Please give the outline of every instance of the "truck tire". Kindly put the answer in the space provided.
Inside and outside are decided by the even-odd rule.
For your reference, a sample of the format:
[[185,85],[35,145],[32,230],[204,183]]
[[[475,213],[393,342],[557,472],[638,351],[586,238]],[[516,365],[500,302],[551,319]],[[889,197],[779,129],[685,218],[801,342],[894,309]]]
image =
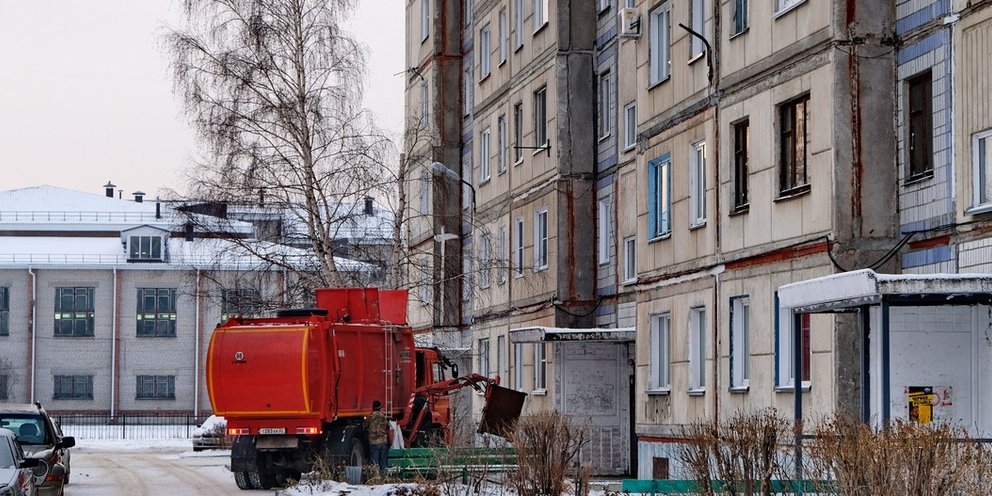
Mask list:
[[264,490],[268,490],[276,486],[276,479],[275,475],[269,469],[260,468],[258,472],[258,482],[259,488]]
[[255,471],[250,471],[252,472],[247,472],[249,481],[252,489],[262,489],[261,481],[260,477],[259,472]]
[[353,436],[349,441],[347,456],[347,466],[355,466],[364,467],[368,462],[368,458],[365,446],[361,439],[357,436]]
[[234,476],[236,484],[239,489],[246,490],[250,490],[254,488],[252,482],[250,481],[248,472],[234,472]]

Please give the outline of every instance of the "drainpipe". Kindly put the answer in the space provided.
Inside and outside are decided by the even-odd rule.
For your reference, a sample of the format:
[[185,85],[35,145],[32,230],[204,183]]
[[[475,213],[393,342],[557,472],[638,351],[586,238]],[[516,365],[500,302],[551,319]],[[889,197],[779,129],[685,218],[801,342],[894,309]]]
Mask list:
[[110,408],[110,415],[111,419],[115,418],[117,399],[117,386],[118,382],[117,365],[117,358],[118,350],[117,346],[118,306],[118,269],[115,265],[112,275],[113,279],[112,290],[112,315],[111,364],[111,385]]
[[36,362],[37,330],[36,326],[37,308],[37,275],[33,268],[29,266],[28,271],[31,278],[31,320],[30,324],[31,336],[31,348],[30,355],[31,359],[30,376],[30,402],[33,404],[36,400]]
[[199,365],[200,355],[200,342],[202,338],[202,330],[200,312],[201,299],[202,295],[201,290],[201,276],[200,269],[196,268],[196,279],[195,314],[195,320],[194,369],[194,405],[193,407],[194,417],[198,419],[199,415],[200,392],[199,391],[199,377],[200,369]]

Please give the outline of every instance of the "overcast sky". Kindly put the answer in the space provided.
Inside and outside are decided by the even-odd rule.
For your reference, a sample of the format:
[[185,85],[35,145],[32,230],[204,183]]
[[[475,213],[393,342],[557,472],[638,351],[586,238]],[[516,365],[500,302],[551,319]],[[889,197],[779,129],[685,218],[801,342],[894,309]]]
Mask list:
[[[0,190],[46,184],[102,194],[102,185],[111,180],[127,194],[139,190],[154,196],[161,188],[181,188],[184,170],[197,146],[172,89],[167,58],[159,42],[165,26],[178,24],[177,0],[2,0],[0,8]],[[369,60],[366,104],[379,118],[379,124],[396,135],[400,134],[403,112],[403,78],[392,75],[404,70],[404,2],[400,0],[362,0],[350,27],[357,38],[368,46]]]

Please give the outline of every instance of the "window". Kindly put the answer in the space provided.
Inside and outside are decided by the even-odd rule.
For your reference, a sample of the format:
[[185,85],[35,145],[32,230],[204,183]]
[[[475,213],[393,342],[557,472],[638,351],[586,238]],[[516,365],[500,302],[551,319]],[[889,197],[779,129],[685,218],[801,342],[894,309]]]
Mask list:
[[9,321],[9,312],[10,308],[9,301],[9,287],[0,287],[0,335],[4,336],[9,335],[10,330]]
[[776,0],[776,13],[782,13],[787,10],[806,1],[807,0]]
[[473,89],[474,85],[472,77],[472,70],[470,66],[464,69],[464,108],[463,113],[465,117],[471,115],[474,103]]
[[598,202],[598,246],[599,264],[604,265],[610,263],[610,254],[609,250],[610,246],[610,203],[608,199],[603,199]]
[[506,360],[506,347],[505,343],[506,339],[505,335],[499,335],[497,338],[496,360],[497,364],[496,372],[502,380],[507,377]]
[[637,277],[636,264],[636,237],[629,237],[624,239],[624,269],[623,278],[624,282],[631,282],[635,281]]
[[747,209],[749,203],[748,196],[748,172],[749,150],[749,121],[745,119],[733,125],[733,162],[734,166],[733,203],[733,211],[736,212],[742,211]]
[[649,238],[655,238],[669,234],[671,230],[671,153],[666,153],[660,157],[650,161],[648,165],[648,199],[649,203],[648,228]]
[[702,141],[693,145],[690,151],[691,162],[689,165],[689,227],[695,227],[706,224],[706,143]]
[[162,236],[129,236],[129,261],[160,261],[163,259],[162,252]]
[[421,271],[421,280],[419,290],[419,296],[422,305],[428,305],[430,302],[430,291],[433,283],[432,278],[432,267],[430,258],[425,258]]
[[[705,36],[705,0],[691,0],[690,5],[691,28],[694,31]],[[702,39],[694,35],[690,35],[690,60],[703,54],[705,47]]]
[[489,24],[486,24],[480,31],[480,47],[479,51],[480,61],[480,80],[483,80],[489,76],[491,72],[490,62],[491,56],[491,48],[490,35],[491,29]]
[[636,0],[625,0],[625,6],[628,8],[635,8],[636,6]]
[[546,391],[547,387],[546,377],[547,377],[546,371],[547,363],[546,351],[544,343],[534,343],[534,391]]
[[524,355],[522,343],[514,343],[514,378],[513,385],[515,390],[520,391],[524,391],[524,385],[523,374],[524,366],[523,359]]
[[649,57],[649,84],[653,86],[669,78],[671,61],[670,52],[670,3],[664,3],[651,12],[649,18],[650,22]]
[[473,17],[473,0],[465,0],[464,5],[464,25],[469,27],[472,23]]
[[514,0],[513,14],[514,16],[515,40],[515,50],[523,47],[524,43],[523,20],[523,0]]
[[705,387],[705,368],[706,346],[706,313],[704,308],[694,308],[690,310],[689,327],[689,386],[690,392],[695,392],[702,391]]
[[649,383],[649,391],[667,391],[670,387],[670,316],[666,314],[652,315],[649,340],[649,368],[650,372]]
[[490,171],[490,141],[491,133],[489,128],[485,128],[481,133],[479,147],[480,179],[480,183],[488,182],[491,176]]
[[8,378],[9,376],[6,374],[0,374],[0,400],[9,400],[9,395],[8,391],[9,387]]
[[780,182],[780,196],[786,196],[803,192],[809,189],[807,168],[808,154],[808,144],[807,129],[809,96],[805,95],[801,97],[781,105],[779,109]]
[[507,61],[507,39],[508,35],[507,16],[505,9],[501,9],[499,13],[498,22],[498,50],[499,60],[498,64],[501,65]]
[[598,0],[598,10],[601,12],[608,10],[610,7],[611,0]]
[[490,358],[489,339],[485,338],[478,341],[479,351],[479,374],[486,376],[490,376]]
[[535,269],[543,269],[548,267],[549,236],[548,229],[548,212],[547,208],[543,208],[535,214],[535,236],[534,240],[535,264]]
[[533,4],[534,10],[532,19],[533,23],[533,31],[535,33],[548,24],[548,12],[549,4],[548,0],[533,0]]
[[534,93],[534,125],[535,147],[541,147],[545,146],[548,140],[547,133],[547,118],[546,97],[547,89],[544,87]]
[[421,0],[421,40],[422,42],[427,40],[429,36],[430,22],[430,0]]
[[420,190],[420,212],[422,215],[426,215],[430,213],[430,188],[431,184],[429,171],[425,169],[421,171]]
[[138,288],[137,293],[137,337],[176,337],[176,289],[148,288]]
[[489,234],[485,234],[481,237],[478,256],[479,262],[479,288],[488,288],[491,284],[491,262],[492,246],[491,237]]
[[429,122],[429,90],[426,80],[420,84],[420,116],[419,123],[421,127],[426,127]]
[[515,230],[514,234],[515,240],[515,245],[514,268],[517,277],[523,276],[524,272],[524,222],[522,218],[517,218],[515,225]]
[[261,298],[258,289],[225,289],[222,293],[222,311],[221,322],[226,322],[228,319],[238,317],[253,317],[261,315]]
[[[776,317],[778,321],[776,341],[777,364],[776,371],[776,385],[780,388],[794,388],[793,339],[793,315],[791,309],[785,308],[780,308]],[[811,321],[810,314],[802,314],[801,320],[802,326],[801,330],[802,370],[802,386],[807,388],[810,384],[811,360],[810,337]]]
[[94,296],[95,288],[89,287],[70,287],[68,288],[56,288],[55,300],[54,329],[54,335],[62,337],[94,336]]
[[54,375],[53,399],[58,400],[93,400],[93,375]]
[[514,158],[515,164],[522,163],[523,159],[522,147],[523,121],[524,117],[522,103],[516,103],[513,111],[514,119]]
[[136,399],[175,399],[175,377],[163,375],[138,375],[136,378]]
[[497,122],[497,148],[498,174],[502,174],[506,172],[508,159],[507,154],[507,128],[505,115],[499,115]]
[[500,226],[498,230],[498,238],[497,255],[496,259],[499,261],[499,265],[497,269],[497,283],[501,285],[506,282],[508,269],[507,262],[509,258],[507,252],[508,243],[507,241],[508,235],[506,226]]
[[636,102],[632,102],[624,107],[624,149],[632,149],[636,144]]
[[908,101],[908,148],[909,174],[908,181],[932,175],[933,165],[933,128],[932,97],[932,78],[929,70],[908,80],[907,84],[909,96]]
[[742,33],[748,28],[748,16],[749,0],[733,0],[732,8],[733,8],[732,30],[731,34],[734,35]]
[[600,86],[599,97],[599,133],[600,139],[607,137],[611,134],[611,118],[610,120],[611,95],[610,72],[606,71],[600,74],[599,81]]
[[[987,130],[973,135],[972,141],[973,173],[973,206],[982,206],[992,203],[992,130]],[[3,320],[0,324],[2,326],[6,320],[4,311],[0,316]],[[0,327],[0,334],[4,328]]]
[[750,318],[749,299],[746,295],[730,299],[730,357],[730,382],[731,390],[738,389],[745,389],[749,387],[750,367],[750,358],[749,345],[750,337],[749,325]]

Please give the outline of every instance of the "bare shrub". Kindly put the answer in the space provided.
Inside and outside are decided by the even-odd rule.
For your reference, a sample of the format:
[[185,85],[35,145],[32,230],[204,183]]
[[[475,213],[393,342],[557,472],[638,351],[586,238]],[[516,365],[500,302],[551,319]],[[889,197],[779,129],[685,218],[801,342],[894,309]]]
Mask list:
[[809,445],[810,467],[823,478],[836,478],[836,485],[842,494],[853,496],[901,496],[905,495],[930,496],[953,494],[975,496],[988,494],[992,476],[991,456],[987,446],[978,443],[957,441],[968,436],[964,429],[943,424],[924,424],[894,419],[885,429],[875,429],[856,419],[838,416],[819,424],[816,430],[816,441]]
[[566,481],[570,470],[577,462],[580,451],[589,441],[587,429],[579,424],[573,419],[556,411],[543,411],[534,414],[523,416],[519,419],[512,437],[512,442],[516,449],[518,468],[517,472],[510,477],[510,484],[520,496],[557,495],[564,493],[569,485]]
[[[751,496],[777,494],[773,490],[772,481],[784,476],[783,460],[789,453],[789,447],[784,444],[789,438],[790,422],[782,417],[773,408],[755,412],[738,412],[727,420],[719,423],[700,422],[683,426],[680,436],[688,441],[678,446],[677,458],[685,468],[691,478],[698,482],[704,495],[722,494]],[[713,488],[710,482],[713,478],[731,482]]]

